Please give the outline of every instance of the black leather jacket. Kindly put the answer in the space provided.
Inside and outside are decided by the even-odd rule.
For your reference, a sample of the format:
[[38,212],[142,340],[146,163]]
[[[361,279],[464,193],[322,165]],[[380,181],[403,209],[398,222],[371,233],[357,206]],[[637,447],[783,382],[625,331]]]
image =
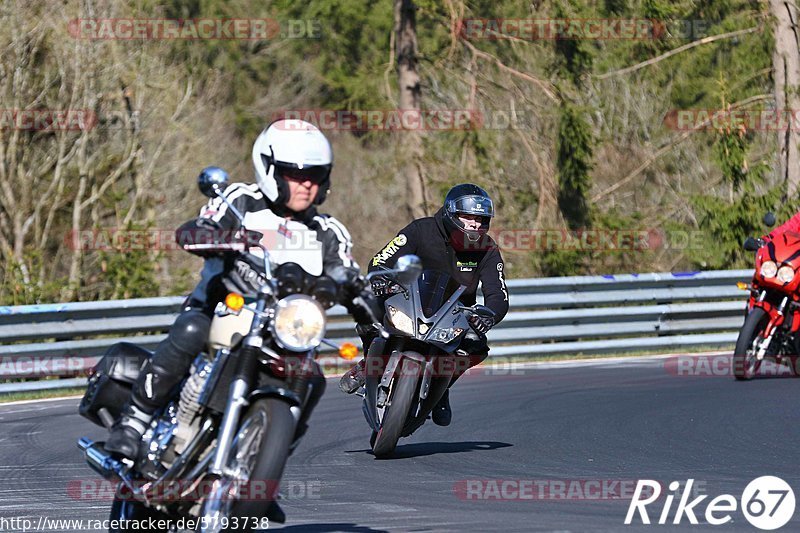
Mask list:
[[424,269],[438,270],[450,274],[456,281],[468,287],[461,297],[461,303],[469,306],[475,304],[477,290],[480,283],[485,305],[496,313],[495,323],[500,322],[509,310],[508,292],[504,275],[504,264],[498,246],[487,234],[475,247],[457,245],[465,242],[460,234],[451,238],[444,224],[442,208],[432,217],[425,217],[412,222],[404,228],[370,261],[369,271],[381,270],[381,267],[392,267],[400,256],[407,254],[419,255]]
[[[246,229],[262,233],[261,242],[268,248],[273,268],[285,262],[296,262],[308,273],[315,276],[325,274],[341,282],[343,273],[348,271],[352,278],[360,268],[351,255],[352,242],[349,233],[343,224],[331,216],[320,214],[313,207],[301,213],[296,213],[271,205],[256,184],[235,183],[225,189],[225,196],[244,217]],[[226,291],[233,291],[252,296],[264,281],[263,263],[258,249],[246,254],[224,254],[195,251],[191,252],[206,258],[200,281],[190,296],[190,304],[194,307],[212,308],[223,298]],[[203,207],[198,217],[182,225],[176,232],[176,240],[180,245],[208,242],[229,242],[240,227],[239,221],[222,200],[214,197]],[[360,323],[368,320],[351,304],[355,292],[344,290],[341,302]],[[368,289],[362,297],[374,299]]]

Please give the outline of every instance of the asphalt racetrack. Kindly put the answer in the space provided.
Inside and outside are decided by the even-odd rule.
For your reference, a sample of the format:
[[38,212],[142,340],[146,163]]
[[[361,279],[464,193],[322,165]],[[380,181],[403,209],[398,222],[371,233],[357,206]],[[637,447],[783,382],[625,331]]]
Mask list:
[[[714,526],[704,522],[709,500],[728,493],[738,501],[750,480],[767,475],[782,477],[800,497],[800,433],[796,417],[800,402],[800,381],[794,377],[765,378],[739,384],[731,376],[683,376],[667,358],[648,358],[566,365],[558,364],[528,366],[523,369],[479,372],[463,377],[452,391],[453,423],[445,429],[429,422],[409,438],[402,439],[393,460],[375,460],[368,448],[369,431],[361,413],[360,398],[342,395],[332,380],[312,419],[312,427],[285,469],[282,504],[288,519],[282,530],[302,532],[461,531],[555,531],[568,532],[645,531],[760,531],[748,522],[739,503],[729,522]],[[75,490],[84,481],[100,480],[85,464],[75,442],[84,435],[103,440],[105,432],[78,416],[75,399],[0,406],[0,518],[105,519],[110,503]],[[643,525],[638,513],[629,526],[623,524],[638,479],[659,480],[665,494],[647,507],[650,520],[657,523],[670,494],[675,494],[664,525]],[[693,526],[685,515],[679,525],[672,524],[686,480],[694,479],[690,497],[708,496],[693,508],[701,524]],[[799,510],[780,531],[800,531]],[[676,494],[667,489],[673,480],[683,484]]]

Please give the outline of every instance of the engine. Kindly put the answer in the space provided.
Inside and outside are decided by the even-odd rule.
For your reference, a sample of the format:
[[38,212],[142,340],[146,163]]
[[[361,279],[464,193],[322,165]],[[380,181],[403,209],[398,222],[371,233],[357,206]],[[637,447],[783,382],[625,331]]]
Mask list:
[[203,391],[208,380],[213,366],[212,362],[207,360],[201,355],[193,363],[190,375],[182,388],[176,416],[175,441],[175,452],[178,454],[182,453],[185,447],[198,430],[200,421],[197,415],[201,408],[199,401],[200,396]]
[[202,392],[207,383],[213,367],[213,362],[209,361],[202,354],[193,361],[190,373],[181,390],[180,399],[176,402],[171,402],[144,435],[144,439],[148,442],[145,464],[149,466],[148,470],[158,475],[165,467],[169,467],[172,463],[185,449],[200,428],[200,417],[197,416],[201,409],[199,399]]

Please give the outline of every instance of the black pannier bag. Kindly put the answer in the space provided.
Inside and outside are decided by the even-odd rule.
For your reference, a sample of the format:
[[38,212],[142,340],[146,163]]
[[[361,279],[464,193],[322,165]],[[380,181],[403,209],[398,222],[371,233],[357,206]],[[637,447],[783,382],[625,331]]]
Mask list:
[[[107,427],[119,417],[125,403],[129,400],[132,388],[145,362],[152,356],[152,352],[131,343],[122,342],[113,345],[109,348],[102,358],[91,370],[87,388],[79,407],[80,414],[100,426]],[[104,407],[106,412],[100,412]]]

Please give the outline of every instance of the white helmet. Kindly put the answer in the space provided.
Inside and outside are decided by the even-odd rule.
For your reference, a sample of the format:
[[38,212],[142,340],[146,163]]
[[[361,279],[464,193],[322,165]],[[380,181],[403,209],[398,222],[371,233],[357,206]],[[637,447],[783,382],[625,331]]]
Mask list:
[[304,176],[319,184],[319,191],[313,203],[318,205],[324,202],[330,186],[330,173],[333,162],[332,148],[328,140],[316,126],[306,121],[295,119],[273,121],[257,138],[253,146],[252,154],[257,184],[272,204],[283,205],[289,198],[289,188],[281,174],[288,172]]

